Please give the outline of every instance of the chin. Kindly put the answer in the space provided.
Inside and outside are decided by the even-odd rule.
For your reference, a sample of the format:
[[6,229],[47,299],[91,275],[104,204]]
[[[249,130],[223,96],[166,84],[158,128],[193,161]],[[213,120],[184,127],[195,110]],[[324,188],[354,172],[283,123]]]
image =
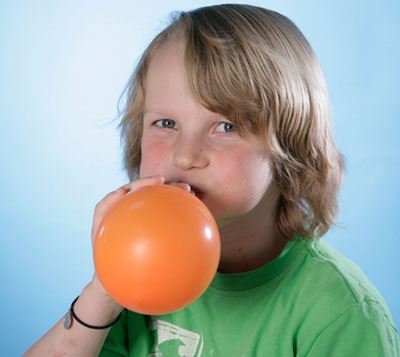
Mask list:
[[240,199],[236,198],[236,200],[231,198],[223,200],[222,198],[218,199],[213,199],[209,196],[205,195],[202,197],[198,197],[207,207],[211,212],[214,217],[217,221],[222,220],[231,220],[240,217],[249,213],[255,209],[260,201],[258,198],[250,199],[247,197],[245,200],[244,198]]
[[240,207],[231,207],[233,206],[224,207],[218,206],[220,207],[213,207],[206,204],[209,209],[213,215],[217,222],[231,221],[243,216],[250,212],[251,212],[254,207],[250,206]]

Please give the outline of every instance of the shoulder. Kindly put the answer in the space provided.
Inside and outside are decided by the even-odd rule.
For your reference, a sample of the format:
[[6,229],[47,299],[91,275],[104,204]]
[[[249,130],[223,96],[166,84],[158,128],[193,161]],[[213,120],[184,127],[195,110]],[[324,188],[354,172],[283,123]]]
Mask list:
[[[340,253],[325,241],[319,240],[302,241],[302,254],[300,254],[297,269],[293,269],[288,278],[293,280],[293,293],[297,303],[295,308],[299,316],[305,317],[297,332],[302,337],[304,349],[313,347],[321,354],[320,345],[328,346],[329,339],[335,338],[341,348],[353,346],[353,348],[361,348],[361,340],[368,339],[375,347],[392,345],[394,349],[398,348],[398,338],[397,331],[384,298],[369,280],[363,271],[352,261]],[[324,344],[325,338],[327,345]]]
[[388,307],[383,297],[359,266],[339,252],[328,243],[322,240],[303,240],[302,253],[300,258],[299,267],[296,271],[292,271],[293,279],[298,280],[305,289],[306,286],[311,295],[310,305],[326,309],[326,306],[331,306],[332,315],[337,316],[352,307],[362,304],[369,304],[378,308],[391,319]]
[[349,302],[355,303],[363,301],[374,301],[381,304],[387,308],[386,304],[382,296],[359,266],[338,251],[325,241],[321,240],[316,240],[304,241],[304,250],[307,261],[310,274],[316,279],[318,275],[322,278],[317,280],[326,287],[333,286],[340,290],[343,295],[349,299]]

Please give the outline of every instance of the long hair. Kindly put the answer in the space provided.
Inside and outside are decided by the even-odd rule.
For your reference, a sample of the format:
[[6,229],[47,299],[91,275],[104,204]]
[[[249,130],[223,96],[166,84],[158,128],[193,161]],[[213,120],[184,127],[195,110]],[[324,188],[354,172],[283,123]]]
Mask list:
[[140,151],[146,76],[151,57],[160,45],[171,39],[185,41],[184,59],[189,88],[196,101],[211,111],[221,114],[235,124],[239,129],[253,133],[259,137],[271,161],[274,180],[280,190],[276,215],[276,226],[285,237],[289,238],[296,234],[310,238],[316,238],[324,234],[335,221],[338,211],[337,197],[345,167],[343,155],[337,149],[331,131],[330,104],[325,80],[316,57],[309,43],[292,21],[279,13],[251,5],[226,4],[199,8],[188,12],[176,12],[171,14],[169,25],[155,37],[145,50],[125,89],[127,95],[120,125],[124,167],[130,180],[137,178],[141,157]]

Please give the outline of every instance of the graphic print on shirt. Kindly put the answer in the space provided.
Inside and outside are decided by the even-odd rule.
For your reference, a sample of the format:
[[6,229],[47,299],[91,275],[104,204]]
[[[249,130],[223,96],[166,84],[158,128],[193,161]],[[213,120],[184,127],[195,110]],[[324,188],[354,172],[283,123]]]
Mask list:
[[200,356],[203,348],[203,344],[202,337],[197,333],[180,327],[165,321],[152,317],[150,324],[150,332],[154,337],[154,345],[148,356],[154,357],[169,356],[195,357]]

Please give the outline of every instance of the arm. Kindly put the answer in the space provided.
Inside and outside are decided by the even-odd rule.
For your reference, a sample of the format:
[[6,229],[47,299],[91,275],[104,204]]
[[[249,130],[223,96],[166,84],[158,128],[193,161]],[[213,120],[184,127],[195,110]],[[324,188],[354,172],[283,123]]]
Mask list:
[[[64,316],[38,341],[25,353],[25,357],[31,357],[38,356],[42,357],[49,356],[83,356],[85,357],[98,355],[111,328],[99,330],[88,328],[80,324],[74,319],[71,329],[64,329]],[[74,307],[75,314],[83,321],[91,325],[99,326],[103,326],[115,320],[123,308],[115,302],[108,294],[102,285],[95,272],[92,280],[83,290]],[[164,178],[160,176],[155,177],[142,178],[119,189],[106,195],[96,206],[94,214],[92,229],[92,242],[102,219],[112,205],[128,192],[143,187],[151,185],[160,184],[164,183]]]
[[[64,328],[64,316],[34,345],[25,353],[25,357],[44,356],[98,356],[99,352],[110,329],[98,330],[88,328],[73,320],[72,326],[69,330]],[[78,317],[84,321],[93,325],[101,326],[115,320],[121,311],[123,309],[109,297],[102,293],[93,281],[85,287],[74,307],[74,310]]]

